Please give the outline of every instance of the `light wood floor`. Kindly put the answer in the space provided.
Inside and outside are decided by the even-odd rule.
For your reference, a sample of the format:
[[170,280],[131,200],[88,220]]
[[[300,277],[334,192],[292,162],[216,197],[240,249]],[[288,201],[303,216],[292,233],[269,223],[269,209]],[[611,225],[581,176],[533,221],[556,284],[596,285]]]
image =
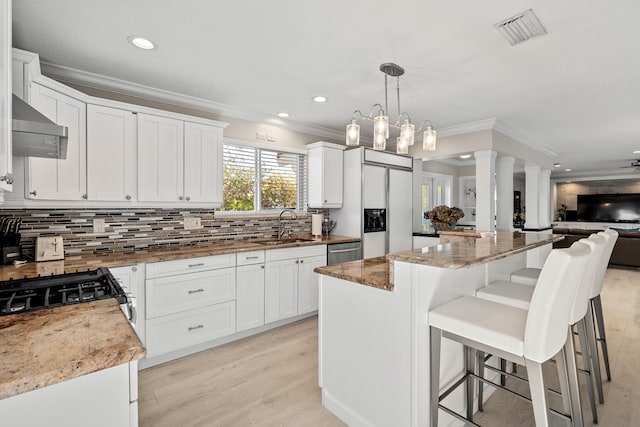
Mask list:
[[[140,372],[139,409],[140,427],[225,426],[345,426],[342,422],[322,407],[319,389],[317,385],[317,318],[311,318],[279,329],[209,350]],[[598,405],[600,427],[640,426],[640,272],[620,269],[608,269],[603,297],[613,381],[604,385],[605,405]],[[476,414],[476,422],[484,426],[517,427],[535,426],[530,405],[504,392],[496,392],[485,405],[485,412]],[[585,425],[592,426],[589,408],[584,400]],[[554,425],[562,426],[567,424],[552,418]]]

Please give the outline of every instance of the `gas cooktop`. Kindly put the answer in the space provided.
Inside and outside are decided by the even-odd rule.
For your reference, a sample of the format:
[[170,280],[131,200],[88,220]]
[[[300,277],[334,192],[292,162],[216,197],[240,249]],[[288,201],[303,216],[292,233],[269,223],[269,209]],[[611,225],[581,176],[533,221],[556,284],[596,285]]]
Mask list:
[[125,304],[127,300],[126,294],[106,267],[91,271],[2,282],[0,282],[0,315],[7,315],[56,307],[110,298],[116,298],[120,304]]

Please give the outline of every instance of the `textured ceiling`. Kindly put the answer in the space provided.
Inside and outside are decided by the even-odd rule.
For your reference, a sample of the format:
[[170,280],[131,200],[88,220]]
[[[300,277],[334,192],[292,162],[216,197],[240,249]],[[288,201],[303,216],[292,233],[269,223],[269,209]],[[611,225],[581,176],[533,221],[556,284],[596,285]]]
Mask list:
[[[425,0],[387,2],[354,0],[310,2],[289,0],[188,1],[21,0],[13,2],[14,46],[40,54],[42,61],[221,103],[263,116],[286,110],[292,114],[288,121],[309,124],[341,132],[356,107],[366,112],[374,102],[384,102],[383,74],[377,69],[382,62],[396,62],[407,70],[400,82],[402,106],[416,122],[429,118],[438,129],[496,117],[536,143],[558,153],[557,161],[574,170],[614,171],[629,164],[635,150],[640,150],[640,24],[640,3],[632,0],[608,2],[593,1],[579,2],[493,0],[489,2],[466,0],[451,2]],[[549,33],[512,48],[493,27],[494,23],[532,7]],[[157,44],[158,49],[146,52],[133,48],[125,38],[133,34],[148,37]],[[330,98],[326,104],[314,104],[310,98],[318,93]]]

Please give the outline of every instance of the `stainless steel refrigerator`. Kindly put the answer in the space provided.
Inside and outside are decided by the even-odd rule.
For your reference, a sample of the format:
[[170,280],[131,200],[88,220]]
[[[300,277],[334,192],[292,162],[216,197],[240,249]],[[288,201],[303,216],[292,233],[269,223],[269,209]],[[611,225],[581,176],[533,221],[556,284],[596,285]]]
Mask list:
[[382,256],[388,253],[412,249],[412,158],[385,152],[381,152],[362,147],[357,149],[347,150],[344,154],[344,198],[343,207],[332,212],[332,217],[338,221],[334,230],[334,234],[362,237],[363,258]]

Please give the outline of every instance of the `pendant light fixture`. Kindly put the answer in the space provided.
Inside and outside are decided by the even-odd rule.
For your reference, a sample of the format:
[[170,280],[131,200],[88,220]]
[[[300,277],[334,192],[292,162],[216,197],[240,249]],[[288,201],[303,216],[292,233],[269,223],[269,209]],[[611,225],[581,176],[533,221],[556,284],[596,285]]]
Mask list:
[[[400,130],[400,135],[397,139],[396,149],[397,153],[408,154],[408,146],[414,145],[416,131],[409,115],[401,111],[400,104],[400,98],[399,77],[404,74],[404,69],[396,64],[390,63],[385,63],[380,66],[380,70],[385,74],[385,109],[379,104],[374,104],[371,108],[369,115],[365,116],[360,110],[355,110],[352,115],[351,121],[346,128],[346,146],[358,146],[360,142],[360,126],[357,122],[357,117],[373,122],[373,149],[381,151],[386,150],[386,142],[389,137],[390,126]],[[396,77],[397,82],[396,86],[398,117],[395,123],[390,125],[388,111],[388,76]],[[427,151],[434,151],[436,147],[436,131],[429,120],[422,122],[417,132],[421,132],[426,124],[423,135],[423,149]]]

